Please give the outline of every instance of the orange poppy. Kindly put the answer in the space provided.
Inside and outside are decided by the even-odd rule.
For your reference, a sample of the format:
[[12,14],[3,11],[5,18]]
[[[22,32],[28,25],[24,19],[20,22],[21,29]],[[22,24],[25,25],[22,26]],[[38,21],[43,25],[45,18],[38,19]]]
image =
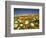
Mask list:
[[19,16],[19,19],[22,20],[24,19],[24,16]]

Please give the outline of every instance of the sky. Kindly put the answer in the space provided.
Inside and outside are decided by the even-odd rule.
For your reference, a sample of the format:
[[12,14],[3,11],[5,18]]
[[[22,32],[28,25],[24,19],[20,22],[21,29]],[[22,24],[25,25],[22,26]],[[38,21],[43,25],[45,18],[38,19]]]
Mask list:
[[14,8],[14,15],[19,14],[39,14],[39,9],[30,9],[18,8]]

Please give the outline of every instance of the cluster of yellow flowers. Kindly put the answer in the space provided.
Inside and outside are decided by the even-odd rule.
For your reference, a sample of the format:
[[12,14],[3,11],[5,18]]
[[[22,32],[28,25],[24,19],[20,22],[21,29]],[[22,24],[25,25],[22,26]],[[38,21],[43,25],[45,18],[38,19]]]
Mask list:
[[17,29],[39,29],[39,15],[37,14],[31,14],[33,15],[21,16],[15,16],[14,19],[14,27],[15,31]]

